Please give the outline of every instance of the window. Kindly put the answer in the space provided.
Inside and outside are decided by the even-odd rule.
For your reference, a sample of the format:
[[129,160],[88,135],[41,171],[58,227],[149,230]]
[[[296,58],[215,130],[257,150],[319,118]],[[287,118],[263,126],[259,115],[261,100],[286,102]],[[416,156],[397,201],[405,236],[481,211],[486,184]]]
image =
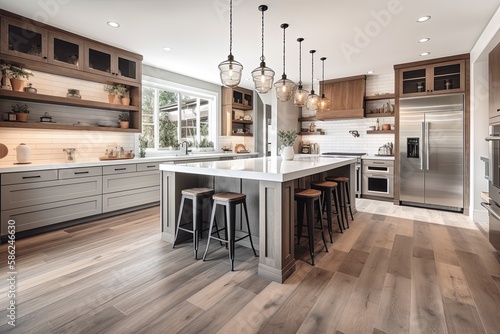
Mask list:
[[143,86],[142,121],[142,133],[148,140],[148,148],[156,150],[177,150],[183,141],[187,141],[192,148],[213,148],[217,137],[215,100],[217,96],[215,92],[200,92],[195,89],[191,91],[187,88],[181,89],[171,88],[167,84],[161,85],[154,83],[148,84],[146,80]]

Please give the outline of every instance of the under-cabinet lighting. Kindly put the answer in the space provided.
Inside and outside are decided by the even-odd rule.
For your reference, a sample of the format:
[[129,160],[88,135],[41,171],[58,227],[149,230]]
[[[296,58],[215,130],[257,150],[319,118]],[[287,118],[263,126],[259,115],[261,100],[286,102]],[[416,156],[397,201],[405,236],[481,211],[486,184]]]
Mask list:
[[418,41],[420,43],[424,43],[429,41],[431,39],[429,38],[423,38]]
[[428,16],[423,16],[417,19],[417,22],[421,23],[424,22],[428,21],[431,17],[432,16],[426,15]]
[[112,21],[108,21],[107,24],[111,27],[116,28],[120,27],[120,24],[118,22]]

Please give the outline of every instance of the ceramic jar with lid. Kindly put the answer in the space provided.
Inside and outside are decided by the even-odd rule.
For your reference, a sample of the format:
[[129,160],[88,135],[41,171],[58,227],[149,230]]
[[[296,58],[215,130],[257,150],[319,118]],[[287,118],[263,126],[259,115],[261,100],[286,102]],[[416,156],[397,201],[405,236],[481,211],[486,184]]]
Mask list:
[[30,147],[24,143],[20,143],[16,148],[16,156],[17,162],[21,164],[25,164],[30,163]]

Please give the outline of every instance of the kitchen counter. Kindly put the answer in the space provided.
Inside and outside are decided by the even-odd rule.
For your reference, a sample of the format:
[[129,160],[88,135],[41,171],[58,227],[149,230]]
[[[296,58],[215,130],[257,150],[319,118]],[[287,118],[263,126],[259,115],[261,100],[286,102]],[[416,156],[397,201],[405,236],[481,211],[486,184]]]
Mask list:
[[368,159],[373,160],[390,160],[394,161],[395,159],[395,157],[393,156],[379,156],[372,154],[369,154],[362,156],[362,160]]
[[[281,283],[285,281],[295,269],[294,246],[294,232],[295,216],[294,189],[298,187],[308,187],[311,180],[321,180],[330,175],[350,177],[350,188],[354,190],[355,158],[333,158],[305,155],[296,155],[292,161],[283,161],[281,157],[250,158],[243,160],[221,161],[174,164],[160,164],[161,175],[161,192],[160,196],[162,235],[163,240],[170,242],[174,240],[182,189],[194,187],[211,187],[217,192],[237,192],[245,194],[249,213],[250,229],[256,240],[258,239],[259,259],[258,273],[262,276]],[[355,212],[354,191],[351,191],[351,208]]]
[[51,163],[53,164],[42,163],[22,164],[16,165],[12,163],[2,163],[0,160],[0,173],[6,173],[30,171],[41,170],[89,167],[137,163],[160,162],[171,162],[204,159],[227,157],[256,157],[259,153],[199,153],[201,154],[182,155],[178,156],[172,155],[168,155],[153,157],[148,157],[142,158],[136,157],[132,159],[127,159],[109,160],[101,161],[96,158],[96,160],[92,160],[72,163]]

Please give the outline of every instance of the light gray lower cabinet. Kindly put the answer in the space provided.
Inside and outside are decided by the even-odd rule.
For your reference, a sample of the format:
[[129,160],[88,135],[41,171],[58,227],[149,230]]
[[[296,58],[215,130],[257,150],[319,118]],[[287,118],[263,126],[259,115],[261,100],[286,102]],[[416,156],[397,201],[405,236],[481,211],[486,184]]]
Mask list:
[[130,208],[136,206],[159,202],[160,198],[160,175],[158,163],[143,163],[135,165],[134,171],[130,171],[131,169],[120,170],[108,175],[103,175],[103,212],[109,212],[117,210]]

